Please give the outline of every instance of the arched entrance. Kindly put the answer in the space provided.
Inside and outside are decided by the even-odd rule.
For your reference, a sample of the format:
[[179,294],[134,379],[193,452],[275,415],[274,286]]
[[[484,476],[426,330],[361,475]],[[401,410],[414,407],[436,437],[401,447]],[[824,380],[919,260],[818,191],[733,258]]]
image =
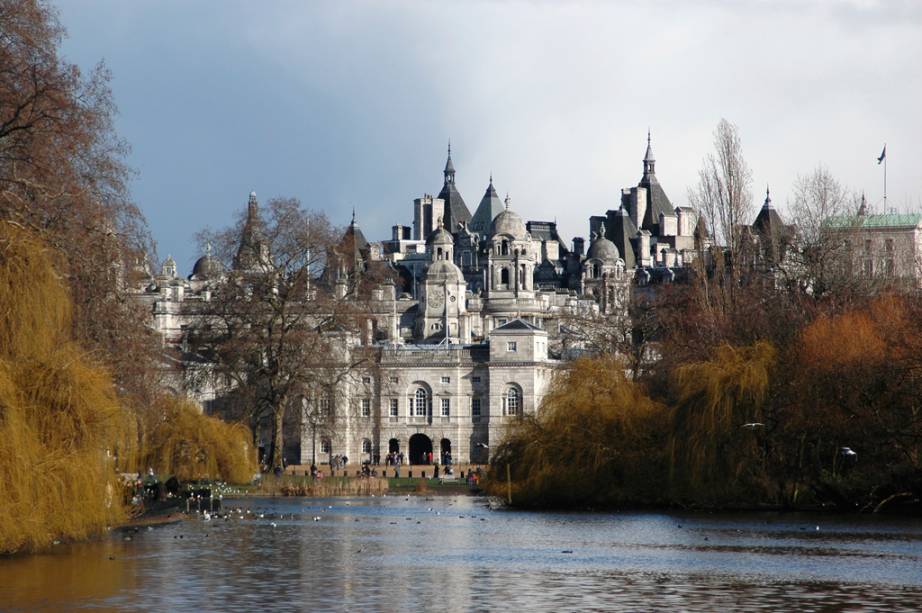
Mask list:
[[452,465],[451,441],[446,438],[442,438],[440,444],[440,457],[442,465]]
[[432,442],[429,437],[420,433],[418,433],[411,436],[409,440],[409,458],[411,464],[429,464],[429,455],[433,450]]
[[389,439],[388,448],[388,453],[399,453],[400,449],[399,440],[395,438]]

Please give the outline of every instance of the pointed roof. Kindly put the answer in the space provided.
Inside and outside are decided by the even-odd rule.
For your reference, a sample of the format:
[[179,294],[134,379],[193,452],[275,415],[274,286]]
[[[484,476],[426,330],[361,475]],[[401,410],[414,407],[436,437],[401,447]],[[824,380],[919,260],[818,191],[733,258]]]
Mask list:
[[265,266],[268,253],[268,247],[265,242],[262,219],[259,213],[258,203],[255,190],[248,195],[247,214],[241,234],[241,240],[234,261],[234,268],[241,270],[248,270]]
[[761,234],[775,234],[780,233],[782,234],[786,232],[786,227],[778,213],[772,205],[769,189],[767,187],[766,192],[766,197],[762,207],[753,224],[753,229]]
[[783,258],[788,245],[794,239],[794,227],[785,224],[771,202],[770,193],[767,187],[765,201],[752,226],[752,231],[760,237],[763,254],[769,261],[780,262]]
[[645,162],[655,162],[655,158],[652,151],[651,138],[651,132],[648,128],[648,142],[646,151],[644,159]]
[[642,178],[637,186],[647,188],[648,203],[644,217],[641,223],[642,228],[648,230],[654,235],[659,235],[659,217],[661,213],[667,216],[674,215],[675,208],[671,203],[657,179],[655,173],[655,160],[652,149],[650,132],[648,130],[648,144],[644,160],[644,170]]
[[543,332],[542,329],[521,319],[515,319],[505,324],[497,327],[493,329],[493,332],[502,331],[502,332],[511,331],[536,331]]
[[338,245],[338,251],[344,254],[348,253],[358,257],[362,257],[366,256],[369,250],[369,243],[357,223],[355,217],[355,211],[353,207],[353,214],[351,222],[347,227]]
[[447,159],[444,172],[444,179],[443,188],[437,197],[445,202],[445,216],[444,223],[449,232],[457,232],[461,223],[469,224],[472,217],[461,195],[458,191],[455,184],[455,170],[452,162],[450,142],[449,142]]
[[448,154],[446,164],[444,169],[444,173],[447,179],[449,174],[455,174],[455,169],[452,162],[451,153],[451,147],[449,139],[448,148]]
[[469,226],[471,230],[485,236],[490,233],[492,221],[498,214],[504,210],[504,206],[495,189],[493,183],[492,173],[484,195],[470,222]]
[[609,215],[609,222],[605,234],[618,249],[624,260],[626,268],[634,268],[636,265],[636,258],[632,239],[636,236],[638,229],[626,210],[622,208]]

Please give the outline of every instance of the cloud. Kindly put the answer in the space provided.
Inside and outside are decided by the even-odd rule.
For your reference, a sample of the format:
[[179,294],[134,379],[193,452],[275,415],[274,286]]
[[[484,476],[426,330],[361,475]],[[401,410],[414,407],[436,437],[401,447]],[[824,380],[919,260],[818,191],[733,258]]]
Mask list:
[[619,189],[639,181],[647,127],[652,128],[660,179],[675,204],[684,204],[718,120],[724,116],[739,126],[758,192],[769,182],[780,205],[796,175],[823,163],[853,188],[866,190],[872,202],[880,199],[882,176],[873,159],[888,142],[891,203],[918,206],[920,197],[922,74],[912,60],[922,56],[922,2],[723,2],[661,2],[269,3],[63,3],[61,15],[71,34],[65,49],[82,64],[105,57],[115,73],[114,90],[122,112],[120,126],[136,150],[132,161],[142,174],[135,191],[163,250],[188,267],[196,255],[190,237],[203,226],[228,224],[253,188],[262,196],[291,195],[345,223],[354,204],[368,236],[386,238],[391,224],[410,222],[412,198],[439,190],[446,140],[451,138],[460,189],[473,212],[493,171],[499,191],[510,191],[515,209],[530,219],[557,219],[565,235],[586,234],[589,216],[617,206]]

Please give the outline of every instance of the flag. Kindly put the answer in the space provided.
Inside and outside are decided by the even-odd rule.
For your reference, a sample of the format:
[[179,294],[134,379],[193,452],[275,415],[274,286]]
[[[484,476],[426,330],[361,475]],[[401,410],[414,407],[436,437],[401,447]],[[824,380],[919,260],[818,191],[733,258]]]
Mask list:
[[885,144],[881,154],[880,155],[877,159],[879,165],[885,160],[886,156],[886,146]]

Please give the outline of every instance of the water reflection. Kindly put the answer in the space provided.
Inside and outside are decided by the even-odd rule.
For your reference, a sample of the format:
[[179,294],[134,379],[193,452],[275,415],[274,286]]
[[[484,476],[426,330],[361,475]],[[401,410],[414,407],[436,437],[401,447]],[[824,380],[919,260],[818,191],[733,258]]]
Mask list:
[[0,608],[7,610],[67,610],[84,606],[100,610],[332,610],[365,608],[373,610],[458,610],[524,607],[534,610],[589,608],[716,610],[841,609],[918,610],[922,605],[922,527],[915,520],[797,515],[564,514],[491,511],[483,499],[465,497],[429,498],[388,497],[350,500],[244,499],[230,504],[254,511],[229,520],[191,521],[100,542],[60,547],[54,554],[0,560]]

